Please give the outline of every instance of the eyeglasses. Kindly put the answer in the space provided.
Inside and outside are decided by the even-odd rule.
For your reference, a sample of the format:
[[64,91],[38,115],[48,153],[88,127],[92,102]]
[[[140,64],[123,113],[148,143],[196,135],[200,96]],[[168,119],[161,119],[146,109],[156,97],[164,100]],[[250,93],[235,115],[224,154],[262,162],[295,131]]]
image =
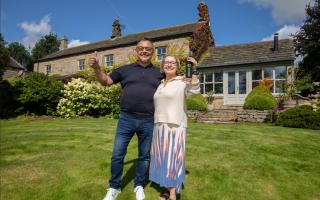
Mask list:
[[164,64],[167,65],[171,64],[172,65],[176,65],[178,63],[174,61],[165,61]]
[[136,49],[136,51],[140,52],[144,50],[147,52],[149,52],[149,53],[153,51],[153,48],[151,47],[145,47],[137,46]]

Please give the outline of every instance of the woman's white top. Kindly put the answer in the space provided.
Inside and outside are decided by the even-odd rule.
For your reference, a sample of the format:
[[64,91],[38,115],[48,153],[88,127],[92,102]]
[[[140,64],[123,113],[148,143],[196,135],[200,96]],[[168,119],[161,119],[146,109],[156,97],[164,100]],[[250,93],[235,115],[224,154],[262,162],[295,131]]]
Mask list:
[[154,98],[155,113],[154,116],[154,123],[167,123],[174,124],[180,126],[187,127],[186,100],[187,95],[200,93],[199,80],[193,78],[191,83],[186,83],[181,76],[178,76],[166,82],[162,80],[155,93],[153,98]]

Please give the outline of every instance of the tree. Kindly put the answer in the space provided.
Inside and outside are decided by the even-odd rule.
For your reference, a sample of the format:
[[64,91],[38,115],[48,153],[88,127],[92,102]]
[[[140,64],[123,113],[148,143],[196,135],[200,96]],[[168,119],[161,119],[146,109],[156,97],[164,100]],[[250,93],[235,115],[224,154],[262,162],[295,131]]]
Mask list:
[[301,73],[299,75],[300,78],[306,75],[310,74],[312,78],[312,81],[320,81],[320,23],[320,0],[315,0],[315,3],[313,7],[309,5],[306,6],[306,19],[300,30],[294,37],[295,48],[297,52],[297,54],[302,56],[304,58],[300,64]]
[[34,48],[32,50],[32,58],[36,60],[42,58],[59,50],[59,46],[60,44],[56,34],[52,33],[49,34],[44,36],[36,43]]
[[24,66],[30,71],[33,71],[33,62],[32,58],[30,54],[22,44],[17,42],[13,42],[8,45],[8,49],[10,53],[11,58],[12,57]]
[[23,85],[21,93],[18,99],[23,107],[23,111],[30,113],[33,113],[39,115],[51,115],[55,113],[56,107],[62,95],[63,83],[52,78],[42,73],[33,72],[26,76],[23,80]]
[[8,50],[6,49],[5,45],[6,43],[1,33],[0,34],[0,81],[2,80],[2,76],[5,70],[5,66],[6,67],[9,65],[10,61],[10,55]]

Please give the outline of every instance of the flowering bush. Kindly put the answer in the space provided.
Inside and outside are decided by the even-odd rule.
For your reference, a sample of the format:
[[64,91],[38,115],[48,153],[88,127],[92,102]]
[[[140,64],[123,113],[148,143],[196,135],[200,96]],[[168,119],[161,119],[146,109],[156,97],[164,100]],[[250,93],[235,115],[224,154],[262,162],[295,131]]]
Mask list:
[[121,91],[121,87],[119,85],[115,85],[108,87],[104,87],[99,84],[95,82],[89,83],[79,78],[78,79],[74,79],[66,85],[64,87],[63,94],[63,98],[59,102],[57,108],[57,113],[63,117],[67,118],[86,115],[95,116],[112,115],[113,117],[117,117],[120,111],[119,107],[119,103]]

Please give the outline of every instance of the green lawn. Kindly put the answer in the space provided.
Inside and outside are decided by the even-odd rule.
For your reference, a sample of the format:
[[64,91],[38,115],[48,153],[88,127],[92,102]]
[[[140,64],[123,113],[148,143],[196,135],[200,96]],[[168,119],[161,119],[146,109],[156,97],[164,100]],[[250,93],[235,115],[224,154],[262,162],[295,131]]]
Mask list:
[[[282,199],[289,200],[297,200],[301,199],[320,200],[320,132],[315,130],[299,129],[278,127],[262,124],[236,124],[226,125],[222,124],[214,125],[191,123],[187,133],[187,176],[184,189],[181,196],[181,200],[227,200],[232,199],[257,200],[261,199],[272,200]],[[0,165],[1,187],[0,200],[38,200],[45,199],[68,200],[98,200],[104,197],[109,173],[109,168],[115,128],[117,121],[103,118],[93,119],[75,119],[69,120],[44,118],[35,120],[12,120],[0,121],[1,141],[1,160]],[[137,154],[137,140],[135,136],[129,147],[125,163],[123,190],[118,199],[123,200],[134,200],[133,185],[134,165]],[[156,200],[158,196],[158,188],[153,184],[149,183],[145,190],[148,199]]]

